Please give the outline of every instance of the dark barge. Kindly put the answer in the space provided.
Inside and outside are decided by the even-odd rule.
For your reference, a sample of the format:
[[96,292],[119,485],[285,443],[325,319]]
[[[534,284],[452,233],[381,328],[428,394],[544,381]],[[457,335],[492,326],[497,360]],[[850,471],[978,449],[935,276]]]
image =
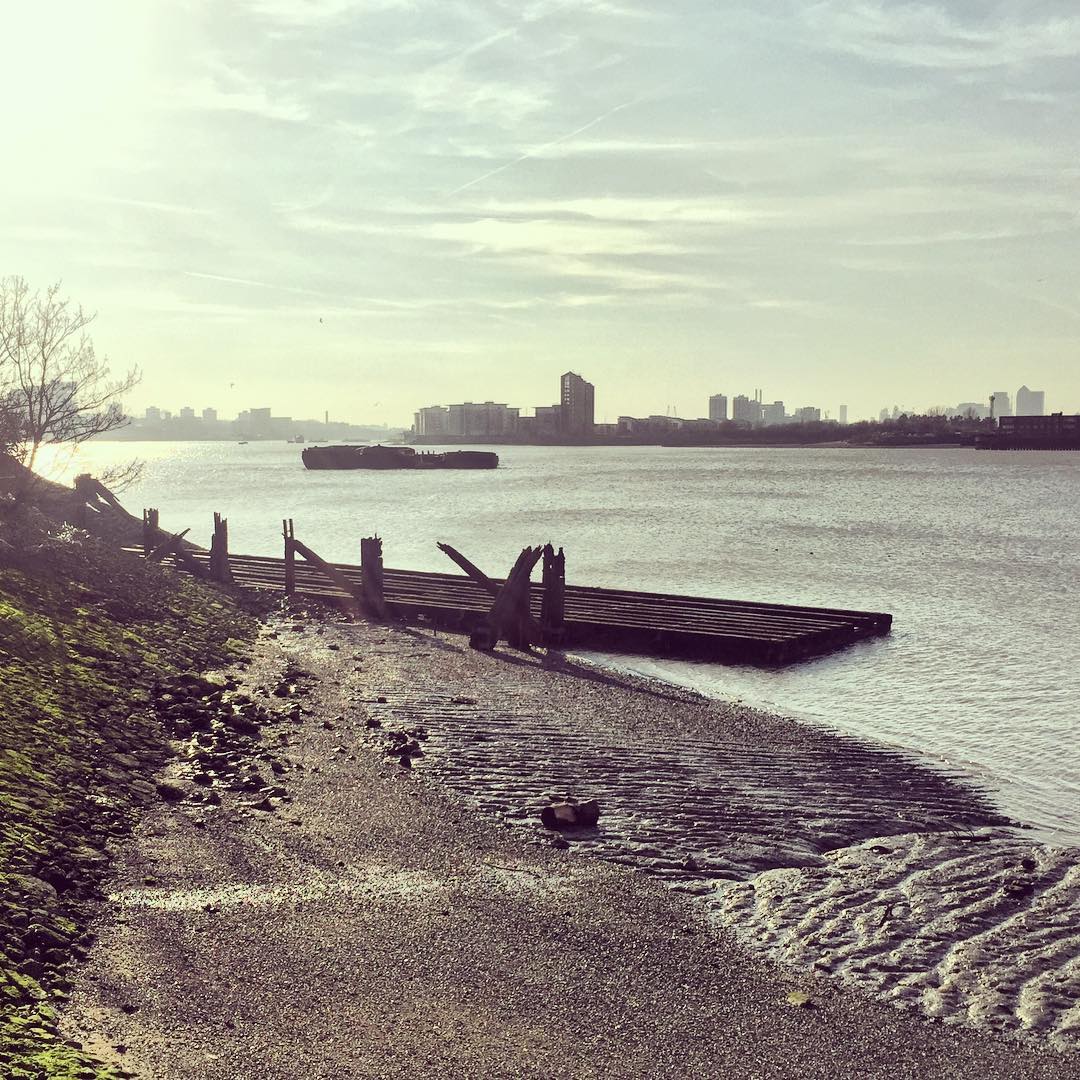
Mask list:
[[305,448],[302,452],[303,465],[309,470],[390,469],[493,469],[499,467],[498,455],[492,452],[471,450],[417,453],[412,447],[386,446],[341,445],[337,446],[316,446]]

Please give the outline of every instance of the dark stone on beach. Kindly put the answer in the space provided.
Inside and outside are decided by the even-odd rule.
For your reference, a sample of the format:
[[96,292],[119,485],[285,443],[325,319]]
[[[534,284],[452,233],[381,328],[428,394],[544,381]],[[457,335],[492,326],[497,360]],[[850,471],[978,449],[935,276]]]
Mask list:
[[286,770],[286,767],[280,761],[274,760],[270,764],[271,771],[279,775],[283,774]]
[[376,718],[369,718],[366,722],[366,727],[370,729],[377,729],[382,727],[382,721]]
[[1037,868],[1037,864],[1036,860],[1030,857],[1025,857],[1021,860],[1020,865],[1024,870],[1029,872],[1033,871]]
[[599,803],[595,799],[579,803],[571,802],[558,803],[541,809],[541,820],[545,827],[557,830],[595,827],[600,815]]
[[175,803],[182,801],[186,796],[184,789],[177,785],[166,781],[158,782],[155,789],[158,795],[164,802]]
[[551,846],[556,849],[562,850],[567,849],[571,846],[569,841],[564,837],[560,835],[556,835],[551,842]]
[[225,721],[226,725],[236,733],[250,736],[258,734],[259,730],[259,725],[246,717],[238,714],[234,714],[227,717]]
[[468,705],[476,705],[477,703],[476,699],[468,696],[456,696],[451,699],[453,704]]

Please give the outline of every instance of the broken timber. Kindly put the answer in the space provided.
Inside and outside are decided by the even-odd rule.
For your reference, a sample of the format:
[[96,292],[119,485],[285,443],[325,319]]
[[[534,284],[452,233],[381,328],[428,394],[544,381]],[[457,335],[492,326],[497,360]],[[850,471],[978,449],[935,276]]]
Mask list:
[[[542,583],[531,583],[519,573],[500,610],[492,606],[511,581],[491,578],[449,545],[438,545],[464,571],[466,576],[382,568],[382,544],[375,537],[361,543],[362,566],[324,561],[294,538],[291,520],[283,522],[285,558],[228,554],[228,565],[236,587],[285,591],[289,594],[345,603],[354,611],[358,600],[372,616],[441,626],[468,633],[486,625],[490,636],[493,618],[501,635],[520,643],[692,657],[715,661],[778,666],[827,653],[889,632],[893,616],[886,613],[810,607],[566,585],[564,555],[549,546],[539,550],[544,561]],[[185,568],[209,569],[209,553],[183,547]]]

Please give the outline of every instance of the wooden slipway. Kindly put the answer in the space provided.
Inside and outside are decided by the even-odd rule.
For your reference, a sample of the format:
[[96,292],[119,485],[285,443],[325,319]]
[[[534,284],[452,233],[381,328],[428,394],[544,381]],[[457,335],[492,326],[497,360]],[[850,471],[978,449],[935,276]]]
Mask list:
[[[777,666],[828,653],[865,639],[889,633],[892,618],[890,614],[829,609],[564,585],[561,625],[557,643],[562,646]],[[492,609],[492,594],[468,576],[387,568],[382,571],[382,596],[387,616],[414,622],[418,621],[471,632],[483,623]],[[292,562],[293,595],[333,600],[355,600],[365,592],[361,566],[337,563]],[[245,587],[286,591],[286,561],[282,558],[228,554],[228,568],[234,585]],[[533,619],[542,624],[543,584],[529,585],[529,606]],[[185,563],[193,561],[209,569],[210,554],[188,548]],[[504,586],[504,579],[490,579],[489,586]]]

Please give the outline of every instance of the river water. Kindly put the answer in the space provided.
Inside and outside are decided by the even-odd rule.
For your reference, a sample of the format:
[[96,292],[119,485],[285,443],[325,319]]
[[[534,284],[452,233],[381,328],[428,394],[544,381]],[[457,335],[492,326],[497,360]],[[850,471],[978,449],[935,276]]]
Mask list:
[[387,566],[451,571],[435,540],[451,542],[491,575],[506,573],[522,546],[550,541],[566,548],[569,582],[890,612],[896,617],[891,636],[781,671],[642,658],[599,656],[607,663],[908,749],[991,788],[1003,810],[1033,825],[1044,840],[1080,842],[1080,531],[1080,454],[982,452],[962,449],[911,450],[502,447],[497,472],[306,472],[297,447],[281,443],[94,443],[50,468],[58,479],[135,458],[144,462],[142,477],[121,498],[136,515],[144,505],[160,508],[162,525],[207,545],[215,509],[228,517],[232,550],[279,555],[281,518],[293,517],[297,536],[327,559],[358,563],[361,536],[382,535]]

